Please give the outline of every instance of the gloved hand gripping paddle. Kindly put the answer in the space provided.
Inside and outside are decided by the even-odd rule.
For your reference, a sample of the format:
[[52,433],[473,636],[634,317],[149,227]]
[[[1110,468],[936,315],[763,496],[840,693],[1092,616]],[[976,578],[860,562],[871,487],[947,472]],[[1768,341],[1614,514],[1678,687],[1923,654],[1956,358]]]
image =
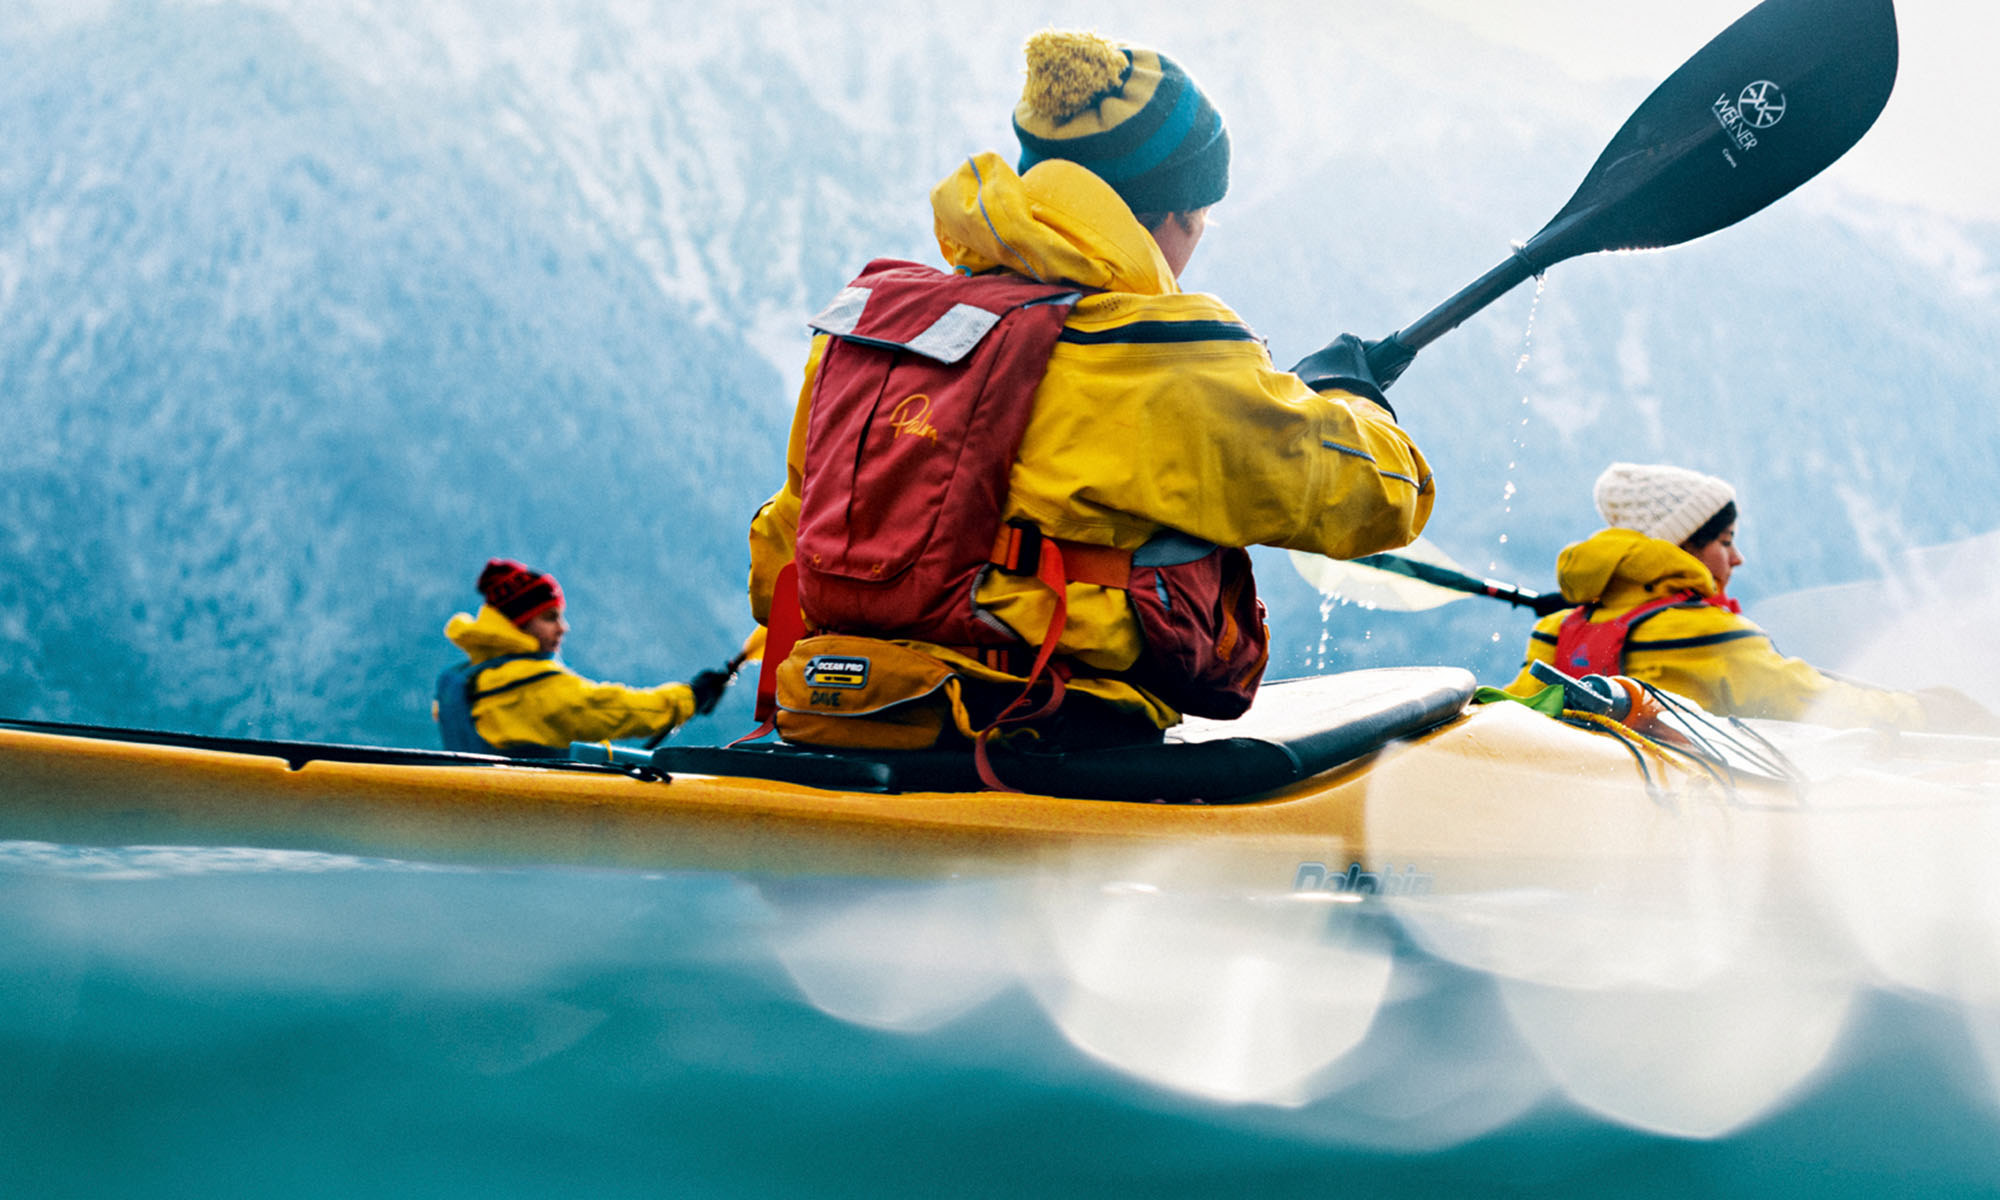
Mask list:
[[1414,357],[1414,352],[1397,354],[1381,350],[1383,343],[1366,342],[1352,334],[1342,334],[1328,345],[1294,366],[1291,371],[1317,392],[1331,387],[1367,397],[1388,408],[1385,391]]
[[[734,656],[720,669],[706,669],[696,672],[688,684],[694,695],[696,716],[705,716],[713,711],[742,666],[753,652],[747,643],[745,649]],[[655,735],[643,744],[646,749],[656,749],[672,731],[668,730]],[[762,639],[757,639],[756,651],[761,651]]]
[[734,668],[708,669],[697,671],[688,684],[694,695],[694,714],[705,716],[712,712],[734,677]]

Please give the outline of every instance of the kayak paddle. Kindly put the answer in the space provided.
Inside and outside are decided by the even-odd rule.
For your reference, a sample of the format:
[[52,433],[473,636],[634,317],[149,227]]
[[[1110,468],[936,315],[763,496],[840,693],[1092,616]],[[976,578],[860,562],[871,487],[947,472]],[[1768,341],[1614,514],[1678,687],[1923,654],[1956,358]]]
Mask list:
[[[762,661],[766,639],[766,629],[758,625],[745,639],[738,652],[725,663],[722,670],[732,680],[748,661]],[[672,730],[665,730],[642,743],[644,748],[650,750],[660,746]]]
[[1352,560],[1339,560],[1292,550],[1291,561],[1300,575],[1324,594],[1389,611],[1424,611],[1476,595],[1491,597],[1544,616],[1572,605],[1559,592],[1540,594],[1513,585],[1472,575],[1429,542],[1421,538],[1399,552],[1369,555]]
[[1656,249],[1687,242],[1751,216],[1832,164],[1867,131],[1887,103],[1897,71],[1898,43],[1892,0],[1765,0],[1700,49],[1645,100],[1611,140],[1565,207],[1511,256],[1419,320],[1369,348],[1368,363],[1384,386],[1398,376],[1415,353],[1521,283],[1565,259],[1598,251]]

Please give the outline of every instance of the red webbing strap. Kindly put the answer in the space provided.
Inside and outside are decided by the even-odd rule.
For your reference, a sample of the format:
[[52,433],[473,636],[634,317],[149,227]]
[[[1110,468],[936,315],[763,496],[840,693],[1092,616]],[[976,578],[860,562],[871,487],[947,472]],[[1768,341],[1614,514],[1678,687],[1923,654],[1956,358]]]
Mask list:
[[1049,665],[1066,624],[1067,610],[1066,578],[1062,550],[1054,539],[1042,539],[1036,576],[1055,596],[1055,609],[1034,663],[1021,692],[975,738],[975,767],[982,781],[989,789],[1012,792],[1017,790],[1003,783],[991,767],[987,744],[1003,722],[1037,720],[1055,711],[1063,700],[1065,689],[1061,671],[1049,672],[1052,685],[1050,699],[1033,711],[1014,716],[1014,710],[1029,698],[1035,684]]
[[764,652],[760,662],[754,716],[761,723],[756,730],[727,744],[733,746],[762,738],[774,730],[777,707],[775,696],[776,682],[780,667],[805,631],[798,599],[796,562],[785,563],[774,581]]

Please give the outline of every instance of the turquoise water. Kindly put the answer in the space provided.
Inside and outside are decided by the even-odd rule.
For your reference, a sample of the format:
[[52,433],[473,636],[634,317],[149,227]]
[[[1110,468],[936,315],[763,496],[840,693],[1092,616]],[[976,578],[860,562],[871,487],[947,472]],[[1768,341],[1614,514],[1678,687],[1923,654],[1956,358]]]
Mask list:
[[[1040,878],[904,886],[695,873],[460,869],[312,854],[205,848],[82,849],[13,842],[0,851],[0,1196],[1409,1196],[1970,1195],[2000,1192],[1995,1089],[1983,1058],[1982,1008],[1805,966],[1763,992],[1732,977],[1688,1011],[1582,979],[1569,952],[1560,979],[1449,963],[1436,949],[1521,911],[1521,902],[1440,901],[1421,911],[1265,896],[1168,893]],[[1564,938],[1563,918],[1528,901],[1530,923]],[[1575,1050],[1610,1046],[1601,1063]]]

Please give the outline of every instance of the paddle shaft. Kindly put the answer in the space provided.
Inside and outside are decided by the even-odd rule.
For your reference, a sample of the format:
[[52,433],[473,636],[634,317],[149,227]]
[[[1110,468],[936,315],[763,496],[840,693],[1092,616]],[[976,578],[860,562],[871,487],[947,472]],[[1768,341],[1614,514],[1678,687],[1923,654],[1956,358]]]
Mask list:
[[[724,672],[733,678],[739,671],[754,651],[747,647],[725,662]],[[673,731],[666,730],[652,737],[643,743],[643,747],[648,750],[658,748]]]
[[1379,376],[1392,359],[1406,359],[1494,302],[1540,270],[1518,251],[1410,325],[1371,347],[1368,355],[1371,367]]
[[1528,608],[1542,616],[1570,606],[1560,593],[1535,593],[1511,584],[1481,578],[1434,564],[1385,553],[1366,556],[1352,560],[1356,564],[1389,572],[1452,590],[1499,599],[1514,606]]

